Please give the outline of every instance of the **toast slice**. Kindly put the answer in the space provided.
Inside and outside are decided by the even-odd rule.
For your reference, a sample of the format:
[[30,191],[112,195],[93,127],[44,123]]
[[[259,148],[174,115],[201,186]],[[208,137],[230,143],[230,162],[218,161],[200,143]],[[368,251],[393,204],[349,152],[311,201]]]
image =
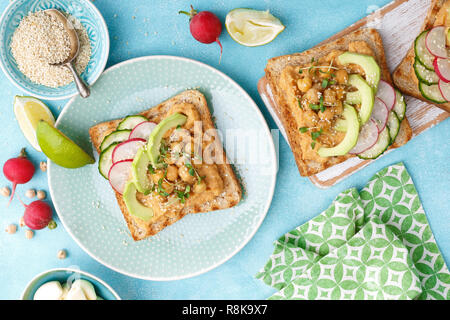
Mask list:
[[[373,29],[361,28],[338,39],[313,48],[303,52],[273,58],[268,61],[265,71],[265,76],[272,92],[275,104],[274,108],[284,127],[299,170],[302,176],[311,176],[355,156],[349,154],[342,156],[329,157],[324,161],[320,162],[312,160],[304,160],[300,143],[302,134],[299,130],[299,126],[292,114],[298,106],[288,102],[285,93],[279,84],[282,72],[288,66],[300,66],[307,65],[314,58],[316,60],[326,56],[334,50],[348,51],[350,43],[355,42],[363,41],[370,47],[381,70],[381,78],[392,85],[392,79],[386,61],[382,40],[378,32]],[[412,136],[412,131],[406,116],[401,124],[399,133],[395,141],[389,148],[395,148],[405,144]]]
[[[214,141],[219,142],[214,146],[222,152],[220,161],[216,161],[217,170],[223,182],[223,188],[221,193],[214,198],[204,203],[195,203],[189,206],[177,204],[179,206],[169,215],[163,215],[156,217],[148,222],[146,222],[130,214],[121,195],[118,192],[114,191],[121,211],[134,240],[141,240],[156,234],[168,226],[183,218],[187,214],[205,212],[229,208],[236,205],[240,202],[242,195],[241,186],[223,150],[219,137],[216,135]],[[187,90],[165,101],[154,107],[140,113],[151,121],[157,123],[164,119],[170,110],[175,106],[179,106],[185,103],[193,105],[199,114],[203,129],[206,133],[207,130],[215,132],[215,128],[212,119],[206,100],[203,94],[197,90]],[[91,140],[96,150],[100,153],[100,146],[105,136],[116,130],[121,119],[117,119],[98,124],[90,128],[89,132]]]
[[[397,67],[393,74],[393,79],[395,84],[400,90],[406,94],[436,106],[450,113],[450,102],[439,104],[434,103],[423,97],[418,87],[419,81],[414,70],[415,55],[414,42],[405,57]],[[438,15],[442,8],[444,10],[450,6],[450,0],[432,0],[431,4],[426,17],[419,34],[424,31],[432,28],[437,22]]]

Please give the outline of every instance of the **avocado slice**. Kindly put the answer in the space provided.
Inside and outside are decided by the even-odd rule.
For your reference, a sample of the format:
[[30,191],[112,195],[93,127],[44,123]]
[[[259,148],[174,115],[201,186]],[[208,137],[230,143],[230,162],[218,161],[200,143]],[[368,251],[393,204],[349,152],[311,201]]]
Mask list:
[[344,107],[343,116],[346,122],[347,126],[346,134],[343,140],[336,146],[331,148],[321,147],[318,151],[319,156],[323,157],[340,156],[347,154],[356,144],[358,139],[360,126],[356,110],[351,106],[346,104]]
[[150,160],[147,153],[145,146],[142,146],[137,152],[133,160],[132,167],[132,178],[137,190],[142,193],[147,194],[149,193],[151,188],[150,181],[147,175],[147,171],[150,164]]
[[150,162],[155,169],[161,167],[161,163],[158,163],[158,158],[160,154],[160,147],[162,138],[166,132],[172,128],[179,126],[177,125],[182,125],[186,122],[187,118],[186,116],[180,113],[174,113],[160,122],[152,131],[148,140],[147,147],[147,151]]
[[359,112],[359,117],[362,126],[369,120],[373,110],[374,102],[375,97],[374,92],[368,84],[360,75],[353,74],[349,76],[348,83],[358,89],[359,95],[361,100],[361,104]]
[[152,208],[143,205],[136,199],[137,190],[133,180],[129,180],[125,186],[123,194],[123,199],[130,214],[145,221],[150,221],[153,216],[153,212]]
[[362,67],[365,73],[367,82],[376,93],[380,79],[380,75],[381,71],[379,66],[376,61],[372,56],[351,52],[346,52],[337,57],[338,62],[344,65],[351,64],[356,64]]

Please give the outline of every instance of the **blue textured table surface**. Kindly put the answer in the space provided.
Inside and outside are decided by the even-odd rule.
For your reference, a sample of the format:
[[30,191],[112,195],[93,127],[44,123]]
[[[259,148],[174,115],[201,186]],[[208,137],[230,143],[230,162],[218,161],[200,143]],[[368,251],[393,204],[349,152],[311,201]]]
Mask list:
[[[128,277],[108,269],[91,258],[73,241],[59,221],[57,229],[38,231],[33,239],[27,240],[24,234],[25,228],[20,228],[16,234],[10,236],[2,230],[11,223],[17,224],[23,213],[23,208],[16,199],[8,208],[6,198],[0,198],[0,283],[0,299],[18,299],[28,281],[37,274],[50,268],[76,266],[101,278],[113,287],[123,299],[264,299],[273,294],[274,290],[253,277],[264,264],[273,250],[272,242],[284,233],[305,222],[324,210],[341,190],[354,186],[361,188],[374,173],[388,165],[401,161],[405,163],[416,185],[438,244],[448,265],[450,261],[450,215],[449,194],[450,182],[449,143],[450,121],[447,120],[410,141],[407,145],[385,156],[333,188],[321,190],[312,185],[309,180],[299,175],[293,156],[283,137],[279,138],[279,169],[274,198],[266,218],[253,239],[235,256],[219,267],[207,273],[190,279],[168,282],[145,281]],[[188,10],[190,1],[104,0],[95,0],[95,4],[104,16],[110,32],[111,46],[108,66],[135,57],[160,54],[183,56],[201,61],[219,69],[234,79],[251,95],[262,111],[270,127],[277,128],[255,89],[257,81],[263,74],[267,59],[271,57],[306,50],[363,17],[377,6],[384,6],[389,0],[336,1],[332,0],[274,1],[245,0],[223,1],[192,1],[196,9],[213,11],[224,21],[227,11],[237,7],[249,7],[257,9],[268,9],[286,24],[286,30],[274,41],[268,45],[254,48],[241,46],[233,41],[225,30],[220,37],[224,47],[222,62],[218,65],[219,49],[217,45],[204,45],[194,41],[189,32],[187,17],[178,15],[178,10]],[[0,137],[0,164],[17,155],[25,145],[36,168],[45,157],[31,148],[23,136],[14,117],[12,105],[14,95],[22,93],[12,85],[2,73],[0,77]],[[16,193],[24,198],[25,191],[30,188],[48,190],[46,174],[38,170],[35,176],[27,185],[18,186]],[[67,101],[47,102],[56,116]],[[65,248],[69,254],[65,260],[56,259],[57,250]],[[0,187],[10,185],[8,181],[0,174]],[[0,11],[7,7],[8,1],[1,1]]]

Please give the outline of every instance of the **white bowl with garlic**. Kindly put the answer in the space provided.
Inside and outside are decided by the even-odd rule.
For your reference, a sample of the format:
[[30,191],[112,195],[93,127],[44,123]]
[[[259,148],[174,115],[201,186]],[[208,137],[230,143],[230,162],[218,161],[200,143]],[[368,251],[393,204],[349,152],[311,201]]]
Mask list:
[[21,300],[121,300],[118,294],[108,285],[100,279],[86,272],[71,268],[59,268],[45,271],[32,279],[26,287],[21,296]]

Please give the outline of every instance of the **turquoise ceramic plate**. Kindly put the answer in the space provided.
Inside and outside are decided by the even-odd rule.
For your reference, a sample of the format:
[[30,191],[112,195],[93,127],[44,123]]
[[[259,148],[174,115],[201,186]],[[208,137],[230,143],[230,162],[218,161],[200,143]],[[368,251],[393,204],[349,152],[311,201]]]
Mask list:
[[20,89],[33,96],[49,100],[65,99],[73,96],[78,93],[74,83],[57,88],[48,87],[34,83],[21,73],[10,50],[10,46],[12,35],[22,19],[30,12],[34,12],[54,8],[68,13],[77,18],[86,29],[91,42],[91,59],[86,69],[81,76],[88,84],[92,84],[96,81],[103,71],[107,62],[109,53],[109,38],[107,26],[101,14],[90,0],[14,0],[4,11],[0,21],[0,65],[8,79]]
[[188,215],[155,236],[138,242],[132,240],[110,185],[99,173],[96,164],[74,170],[64,169],[49,161],[49,187],[56,210],[66,229],[81,247],[94,258],[114,270],[135,277],[154,280],[171,280],[185,278],[203,273],[223,263],[239,251],[253,236],[262,222],[270,205],[274,190],[277,168],[275,151],[271,134],[259,109],[246,92],[227,76],[213,68],[199,62],[183,58],[166,56],[154,56],[134,59],[119,64],[107,70],[93,87],[91,96],[86,100],[76,96],[67,104],[58,119],[57,127],[87,150],[92,150],[88,134],[89,128],[97,123],[135,114],[159,103],[188,88],[197,88],[205,94],[219,131],[223,134],[225,149],[243,183],[245,194],[243,201],[234,208],[214,212]]

